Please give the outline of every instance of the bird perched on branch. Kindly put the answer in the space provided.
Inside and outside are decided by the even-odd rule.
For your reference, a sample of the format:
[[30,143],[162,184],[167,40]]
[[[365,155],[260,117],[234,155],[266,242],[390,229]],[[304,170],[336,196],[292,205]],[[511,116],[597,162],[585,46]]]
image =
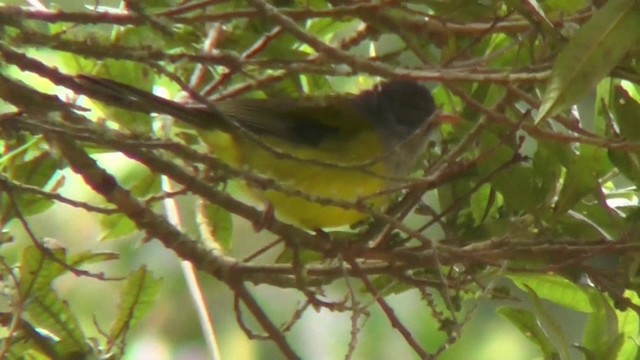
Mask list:
[[173,101],[116,81],[79,74],[75,80],[87,89],[91,97],[109,104],[137,112],[166,114],[195,128],[213,153],[229,165],[274,181],[283,189],[257,188],[246,184],[246,192],[272,206],[278,219],[308,229],[327,228],[353,224],[369,217],[368,210],[382,211],[390,204],[397,189],[411,172],[426,148],[429,133],[435,128],[435,103],[428,89],[412,80],[394,80],[382,83],[362,93],[319,98],[291,99],[236,99],[207,104],[186,104]]

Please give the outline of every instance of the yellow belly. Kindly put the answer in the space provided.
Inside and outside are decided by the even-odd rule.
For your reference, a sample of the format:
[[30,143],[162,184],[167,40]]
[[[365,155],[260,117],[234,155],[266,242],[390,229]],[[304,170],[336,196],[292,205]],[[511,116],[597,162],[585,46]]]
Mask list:
[[[357,210],[328,205],[321,205],[313,201],[312,197],[352,203],[384,190],[388,185],[386,180],[355,168],[359,165],[380,157],[382,147],[376,135],[372,133],[365,133],[346,142],[339,139],[328,141],[316,147],[287,144],[280,140],[271,138],[261,139],[271,148],[284,154],[295,154],[297,159],[282,157],[271,153],[249,139],[236,139],[226,134],[217,132],[207,134],[204,138],[207,143],[222,160],[233,166],[273,180],[282,187],[301,192],[307,199],[270,189],[258,189],[245,183],[245,187],[252,196],[272,205],[277,219],[308,229],[327,228],[353,224],[369,216]],[[367,207],[378,210],[387,206],[389,199],[388,195],[373,198],[364,203]],[[384,164],[379,161],[368,167],[368,171],[378,174],[384,174]],[[323,164],[314,164],[313,159],[328,164],[337,164],[343,168],[338,168]],[[297,160],[307,159],[312,161]]]

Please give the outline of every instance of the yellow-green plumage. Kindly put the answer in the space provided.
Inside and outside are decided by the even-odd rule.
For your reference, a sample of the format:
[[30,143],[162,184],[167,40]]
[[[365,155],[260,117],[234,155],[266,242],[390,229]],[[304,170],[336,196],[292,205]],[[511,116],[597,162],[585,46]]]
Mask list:
[[[236,139],[225,134],[205,134],[204,139],[223,160],[233,166],[274,180],[283,187],[299,191],[311,198],[320,198],[345,202],[353,202],[384,189],[387,185],[383,177],[372,176],[370,172],[384,174],[384,164],[377,162],[361,170],[354,168],[371,160],[371,152],[381,154],[381,145],[378,137],[374,131],[356,134],[350,142],[341,142],[336,139],[327,140],[317,147],[302,147],[298,144],[292,145],[274,137],[266,136],[259,138],[263,143],[278,153],[295,154],[295,159],[281,157],[248,139]],[[294,196],[271,190],[263,191],[246,185],[242,188],[250,192],[253,198],[262,200],[273,205],[277,218],[310,229],[338,226],[358,222],[367,216],[360,211],[348,210],[340,207],[323,205]],[[367,202],[367,206],[380,210],[389,202],[388,196],[378,196]],[[326,164],[311,164],[307,160],[317,160]],[[233,144],[233,151],[229,152],[229,141]],[[349,169],[350,163],[355,167]],[[339,168],[330,165],[337,164]],[[342,150],[335,151],[336,147]]]
[[[232,166],[274,181],[281,186],[304,195],[298,196],[267,188],[245,185],[246,190],[252,197],[271,204],[278,219],[309,229],[333,227],[352,224],[366,218],[369,214],[357,210],[355,204],[376,210],[384,210],[394,194],[375,195],[399,184],[389,179],[407,177],[425,147],[435,107],[428,90],[413,81],[392,81],[356,95],[347,95],[321,99],[239,99],[215,103],[213,107],[191,106],[171,101],[110,80],[79,76],[81,82],[109,95],[95,96],[113,102],[119,98],[122,102],[113,104],[137,111],[165,113],[195,127],[213,153]],[[353,205],[346,207],[327,205],[326,200]]]

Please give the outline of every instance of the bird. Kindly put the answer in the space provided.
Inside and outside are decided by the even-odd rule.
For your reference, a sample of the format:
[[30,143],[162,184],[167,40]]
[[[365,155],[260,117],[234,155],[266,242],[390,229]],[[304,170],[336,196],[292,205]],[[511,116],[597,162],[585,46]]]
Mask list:
[[435,102],[428,88],[413,80],[401,79],[385,81],[357,94],[342,94],[326,97],[286,98],[240,98],[208,103],[196,102],[187,103],[174,101],[114,80],[81,74],[76,76],[76,83],[89,89],[90,98],[136,112],[166,114],[195,129],[212,154],[234,168],[252,173],[278,184],[278,188],[258,187],[239,179],[241,191],[250,199],[267,204],[279,220],[309,230],[333,228],[359,223],[370,217],[371,211],[384,211],[398,195],[397,189],[409,176],[426,150],[430,136],[437,124]]

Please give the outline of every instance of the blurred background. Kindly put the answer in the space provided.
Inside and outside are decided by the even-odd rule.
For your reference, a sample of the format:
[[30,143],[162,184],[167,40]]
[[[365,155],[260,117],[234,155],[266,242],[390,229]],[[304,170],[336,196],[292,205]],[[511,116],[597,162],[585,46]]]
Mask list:
[[[162,286],[150,313],[130,334],[125,359],[205,359],[209,358],[190,296],[187,290],[177,256],[156,241],[144,241],[141,234],[128,235],[117,239],[104,240],[104,227],[95,215],[71,206],[57,204],[46,211],[29,219],[36,234],[63,243],[69,253],[104,250],[117,252],[120,256],[118,260],[86,266],[92,273],[102,273],[111,278],[123,277],[144,264],[155,276],[162,279]],[[465,309],[459,314],[471,316],[460,339],[445,350],[438,359],[492,360],[496,359],[525,360],[542,358],[537,349],[519,330],[496,313],[496,308],[506,304],[531,308],[528,302],[477,300],[463,302]],[[231,292],[226,286],[207,274],[199,274],[223,359],[279,359],[282,355],[272,342],[249,339],[239,326]],[[352,327],[349,313],[330,312],[323,308],[320,312],[306,310],[286,336],[303,359],[341,359],[348,353]],[[55,282],[55,288],[61,298],[65,299],[80,318],[84,331],[99,339],[101,329],[106,329],[115,316],[118,303],[119,281],[106,281],[66,274]],[[362,328],[352,359],[412,359],[417,357],[376,304],[367,308],[370,313],[357,319]],[[439,348],[446,338],[418,291],[410,290],[386,298],[396,315],[425,349],[431,353]],[[249,287],[261,306],[276,324],[281,325],[288,322],[306,299],[298,291],[276,288],[263,285]],[[275,239],[271,235],[257,232],[243,219],[233,218],[234,247],[229,255],[241,260]],[[121,179],[134,179],[147,175],[135,163],[118,154],[105,153],[94,155],[100,164]],[[576,313],[564,311],[549,303],[543,303],[561,324],[568,343],[579,342],[585,319]],[[91,203],[102,201],[72,171],[66,170],[59,175],[64,179],[61,195]],[[15,238],[15,242],[3,245],[0,251],[8,263],[15,262],[24,246],[30,243],[18,221],[12,221],[6,229]],[[118,8],[121,4],[117,1],[86,2],[75,0],[60,0],[55,2],[41,1],[48,9],[81,10],[95,6]],[[189,232],[196,233],[194,220],[194,198],[186,196],[179,200],[180,213]],[[327,287],[326,297],[338,302],[347,290],[343,281]],[[260,335],[262,331],[248,312],[242,311],[243,321]],[[5,0],[1,4],[27,6],[29,1]],[[46,60],[51,54],[32,48],[33,55]],[[394,47],[393,39],[385,38],[379,43]],[[485,6],[486,1],[475,1],[464,5]],[[438,209],[438,197],[432,196],[432,206]],[[496,285],[510,286],[507,281],[497,280]],[[576,360],[582,356],[573,349]],[[0,108],[8,109],[7,105],[0,104]],[[470,299],[479,294],[468,294]],[[279,251],[273,251],[273,260]]]

